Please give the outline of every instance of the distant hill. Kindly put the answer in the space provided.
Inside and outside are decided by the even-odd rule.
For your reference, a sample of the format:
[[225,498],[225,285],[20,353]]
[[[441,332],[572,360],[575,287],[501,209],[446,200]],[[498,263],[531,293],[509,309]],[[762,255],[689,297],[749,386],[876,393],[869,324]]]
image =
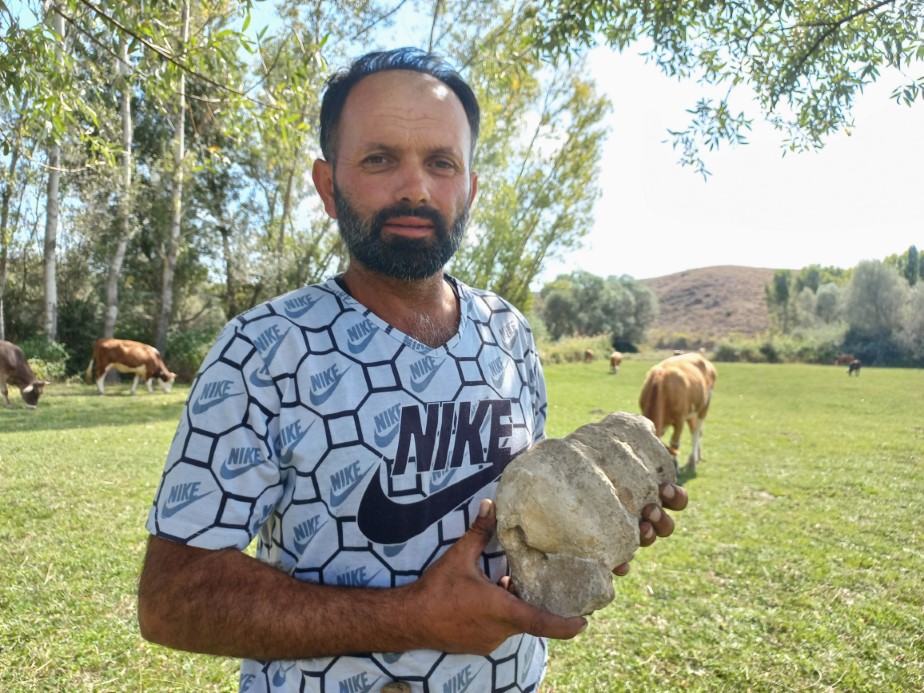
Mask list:
[[721,338],[733,333],[749,336],[754,336],[770,329],[771,323],[765,300],[765,286],[772,281],[775,269],[734,266],[715,266],[685,271],[660,277],[638,280],[654,292],[659,302],[660,314],[648,331],[652,334],[682,334],[705,341]]

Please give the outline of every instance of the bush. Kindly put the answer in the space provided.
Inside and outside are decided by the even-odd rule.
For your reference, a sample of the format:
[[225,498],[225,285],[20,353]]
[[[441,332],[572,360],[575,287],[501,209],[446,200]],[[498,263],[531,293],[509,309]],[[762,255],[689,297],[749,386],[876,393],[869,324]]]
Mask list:
[[49,342],[42,337],[36,336],[25,340],[17,345],[22,349],[31,368],[38,379],[50,381],[59,380],[63,378],[66,372],[66,368],[69,355],[64,345],[57,342]]
[[167,353],[164,357],[167,367],[177,375],[177,381],[191,382],[198,371],[209,349],[215,340],[220,329],[208,330],[187,330],[180,332],[175,332],[168,335],[166,349]]

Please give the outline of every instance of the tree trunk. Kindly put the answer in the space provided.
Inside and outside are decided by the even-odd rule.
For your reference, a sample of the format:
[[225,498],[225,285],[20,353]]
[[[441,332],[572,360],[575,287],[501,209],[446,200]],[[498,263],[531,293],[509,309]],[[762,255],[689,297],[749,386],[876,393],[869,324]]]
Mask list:
[[123,36],[120,40],[120,53],[118,61],[118,70],[121,85],[120,110],[122,125],[122,189],[118,205],[119,233],[109,268],[107,280],[106,311],[103,333],[103,337],[113,337],[119,310],[118,290],[121,271],[124,261],[128,244],[132,234],[131,219],[132,148],[133,131],[131,109],[131,97],[132,93],[128,57],[128,40]]
[[[48,175],[44,247],[44,286],[45,304],[44,327],[47,340],[52,343],[57,337],[57,297],[56,274],[56,254],[58,219],[58,201],[61,157],[59,144],[55,141],[49,145],[48,158],[49,175]],[[64,17],[54,9],[54,3],[47,0],[45,4],[46,16],[52,14],[53,28],[58,37],[58,46],[56,50],[60,51],[64,38]]]
[[10,154],[8,178],[0,199],[0,340],[6,339],[5,332],[4,298],[6,282],[9,252],[9,247],[12,241],[12,233],[9,227],[9,214],[15,179],[15,171],[18,163],[19,155],[19,147],[14,147]]
[[[174,166],[172,189],[170,229],[164,261],[161,310],[158,322],[155,346],[164,354],[167,334],[173,307],[173,282],[181,238],[182,195],[183,189],[183,160],[185,152],[184,132],[185,126],[185,73],[180,69],[178,80],[177,110],[174,123],[175,134],[174,149]],[[176,55],[183,56],[189,35],[190,7],[189,0],[183,0],[182,5],[182,28],[181,43]]]

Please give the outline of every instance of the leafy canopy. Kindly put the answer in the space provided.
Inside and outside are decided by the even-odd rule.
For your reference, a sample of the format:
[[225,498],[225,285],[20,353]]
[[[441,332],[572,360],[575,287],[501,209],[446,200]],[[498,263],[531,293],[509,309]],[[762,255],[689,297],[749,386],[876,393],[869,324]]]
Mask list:
[[924,51],[924,0],[849,0],[833,2],[810,0],[776,0],[769,2],[689,2],[685,0],[540,0],[534,8],[537,14],[533,39],[538,51],[552,57],[566,56],[602,41],[620,52],[635,44],[643,47],[642,55],[669,76],[693,78],[703,84],[728,87],[723,97],[704,97],[689,109],[692,119],[685,129],[671,131],[675,148],[682,150],[681,162],[708,174],[700,154],[704,146],[713,149],[724,143],[744,143],[754,118],[733,106],[732,95],[741,87],[752,92],[765,118],[784,135],[785,146],[794,151],[821,148],[827,135],[852,125],[851,109],[856,97],[888,67],[903,71],[913,68],[919,72],[895,88],[891,97],[906,105],[924,99],[924,75],[920,75]]

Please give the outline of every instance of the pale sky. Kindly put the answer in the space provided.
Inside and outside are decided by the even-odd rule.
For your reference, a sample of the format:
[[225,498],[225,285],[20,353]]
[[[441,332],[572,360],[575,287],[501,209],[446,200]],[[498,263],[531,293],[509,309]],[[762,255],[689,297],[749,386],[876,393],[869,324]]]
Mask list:
[[[836,133],[819,152],[783,154],[782,135],[763,122],[757,109],[749,144],[706,153],[706,164],[712,175],[705,181],[694,169],[681,166],[668,140],[667,129],[684,129],[690,120],[686,112],[704,92],[695,82],[679,83],[633,54],[618,55],[607,49],[594,49],[590,65],[600,91],[606,93],[614,106],[602,163],[601,196],[595,207],[596,221],[581,250],[547,264],[534,289],[560,274],[580,269],[602,276],[627,274],[639,280],[719,264],[795,270],[812,264],[850,268],[863,260],[881,260],[914,244],[924,251],[924,102],[909,108],[888,98],[902,79],[883,77],[855,102],[852,134]],[[910,73],[919,78],[924,65]]]

